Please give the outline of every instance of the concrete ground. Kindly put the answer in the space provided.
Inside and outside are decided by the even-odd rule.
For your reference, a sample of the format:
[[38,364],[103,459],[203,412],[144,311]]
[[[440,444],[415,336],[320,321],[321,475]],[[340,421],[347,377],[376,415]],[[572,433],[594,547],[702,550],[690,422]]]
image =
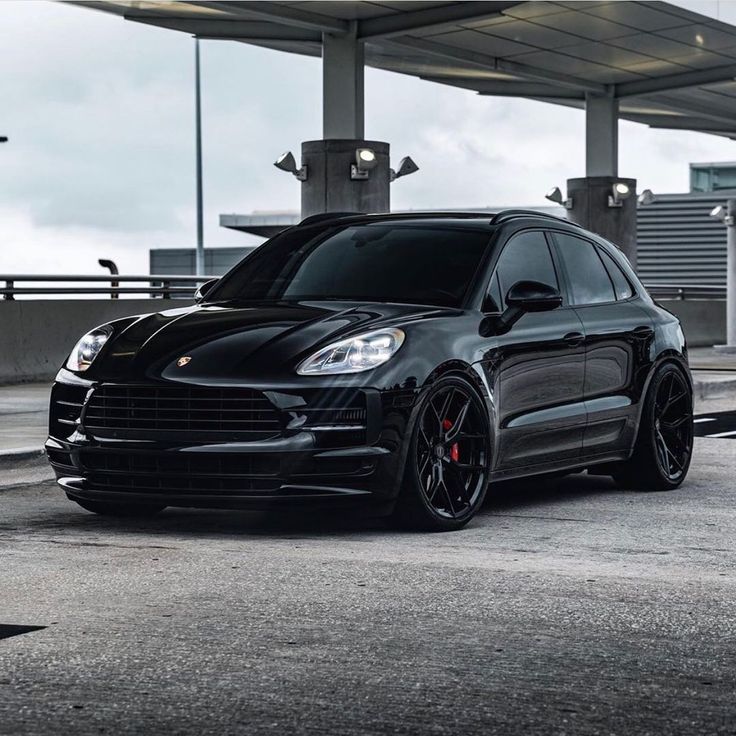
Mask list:
[[64,499],[51,482],[13,482],[0,491],[0,625],[47,627],[0,640],[0,734],[340,734],[733,734],[736,730],[736,536],[735,441],[699,439],[689,480],[675,493],[645,494],[616,490],[608,480],[582,475],[551,482],[534,481],[497,488],[477,520],[463,532],[438,536],[392,531],[379,521],[355,517],[276,520],[247,514],[171,510],[148,522],[112,520],[90,515]]
[[16,452],[36,447],[41,448],[45,439],[47,424],[50,385],[45,383],[0,386],[0,444],[0,453],[12,450]]

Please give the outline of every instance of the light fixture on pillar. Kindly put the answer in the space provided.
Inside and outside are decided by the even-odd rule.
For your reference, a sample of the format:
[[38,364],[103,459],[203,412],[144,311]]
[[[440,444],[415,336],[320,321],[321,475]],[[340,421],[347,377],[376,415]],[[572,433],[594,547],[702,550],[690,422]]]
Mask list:
[[281,170],[292,174],[300,181],[305,181],[307,178],[307,169],[306,164],[297,169],[295,158],[290,151],[284,153],[274,162],[274,166]]
[[369,148],[357,148],[355,152],[355,163],[351,164],[350,175],[351,180],[367,180],[369,177],[369,172],[378,165],[378,160],[375,151]]
[[623,207],[623,201],[629,198],[632,194],[630,186],[624,182],[615,182],[611,188],[611,192],[608,196],[608,207]]
[[733,216],[728,214],[728,211],[726,207],[719,205],[712,209],[710,213],[710,217],[714,218],[719,220],[729,227],[734,225],[734,220]]
[[561,190],[559,187],[555,187],[546,193],[545,197],[546,199],[562,206],[567,210],[572,209],[573,205],[572,198],[564,198]]
[[644,189],[641,193],[637,198],[638,204],[642,206],[647,206],[652,204],[656,201],[656,197],[651,189]]
[[419,169],[418,165],[413,161],[411,157],[407,156],[401,159],[398,170],[390,169],[389,170],[390,181],[392,182],[401,177],[412,174],[418,171]]

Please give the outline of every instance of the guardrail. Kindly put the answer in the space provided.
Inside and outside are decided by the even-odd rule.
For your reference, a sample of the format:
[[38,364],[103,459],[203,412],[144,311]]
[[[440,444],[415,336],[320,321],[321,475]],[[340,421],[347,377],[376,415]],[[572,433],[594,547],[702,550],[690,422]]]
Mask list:
[[713,285],[687,286],[683,286],[670,284],[644,284],[650,295],[656,298],[685,300],[692,299],[726,299],[727,293],[726,287]]
[[[108,295],[116,299],[120,294],[133,295],[149,294],[152,298],[170,298],[174,297],[191,298],[195,290],[192,284],[199,284],[217,277],[208,275],[62,275],[0,274],[0,282],[5,284],[0,293],[5,300],[13,300],[16,295]],[[722,286],[705,285],[697,286],[685,286],[659,283],[645,285],[651,295],[658,298],[686,300],[691,299],[726,299],[726,288]],[[74,283],[105,283],[109,286],[51,286],[47,284]],[[120,286],[119,283],[143,283],[149,286]],[[15,286],[18,282],[38,284],[34,286]]]
[[[27,274],[0,274],[0,284],[4,282],[4,287],[0,289],[0,294],[4,300],[14,300],[16,295],[58,295],[62,294],[75,295],[109,295],[113,299],[122,294],[149,295],[153,298],[170,298],[174,297],[192,298],[196,287],[192,284],[199,284],[217,277],[209,275],[89,275]],[[86,283],[107,283],[109,286],[49,286],[48,284],[64,283],[68,284],[73,282]],[[118,286],[121,282],[127,284],[140,283],[148,285],[130,286]],[[18,282],[37,284],[33,286],[16,286]]]

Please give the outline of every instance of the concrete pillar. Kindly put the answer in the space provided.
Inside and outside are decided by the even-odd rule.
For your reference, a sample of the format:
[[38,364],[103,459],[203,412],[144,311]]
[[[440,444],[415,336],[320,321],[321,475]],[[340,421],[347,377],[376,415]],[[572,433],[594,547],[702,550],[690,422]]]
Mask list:
[[[302,184],[302,217],[330,211],[373,212],[389,212],[389,143],[364,140],[364,45],[356,37],[356,23],[350,33],[344,34],[324,33],[322,46],[323,74],[323,140],[302,142],[302,165],[306,167],[307,175]],[[351,176],[351,167],[356,164],[356,151],[359,147],[372,149],[376,155],[376,165],[362,177]]]
[[[390,205],[389,144],[384,142],[349,139],[307,141],[302,143],[302,164],[307,166],[308,177],[302,184],[302,217],[332,211],[373,213],[389,211]],[[368,178],[356,180],[351,179],[351,166],[356,163],[356,152],[357,148],[370,148],[376,153],[376,166],[368,172]]]
[[736,199],[728,199],[727,204],[727,215],[725,219],[727,234],[727,294],[726,317],[726,344],[714,346],[717,351],[729,353],[736,353],[736,226],[735,222],[736,212]]
[[364,135],[364,44],[358,41],[354,29],[352,33],[338,35],[323,33],[322,55],[323,63],[323,139],[362,139]]
[[618,100],[609,96],[587,94],[586,99],[586,176],[591,177],[618,176]]
[[[572,207],[568,213],[569,219],[607,239],[619,246],[628,257],[632,265],[636,270],[636,213],[637,209],[636,190],[637,180],[612,176],[586,177],[567,180],[567,197],[572,200]],[[630,195],[622,201],[620,207],[611,207],[609,201],[614,183],[624,183],[629,187]]]
[[[567,183],[567,198],[573,202],[567,216],[573,221],[611,241],[622,249],[636,269],[636,213],[637,209],[636,190],[636,180],[618,177],[618,100],[610,96],[587,94],[586,99],[586,177],[570,179]],[[619,206],[612,206],[611,197],[615,183],[627,184],[630,195],[619,202]]]

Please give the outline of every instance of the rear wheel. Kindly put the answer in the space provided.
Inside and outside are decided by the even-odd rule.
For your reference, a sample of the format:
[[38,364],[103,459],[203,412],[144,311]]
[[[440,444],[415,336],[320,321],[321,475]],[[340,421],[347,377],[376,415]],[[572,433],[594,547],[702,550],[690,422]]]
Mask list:
[[693,401],[690,386],[682,371],[673,364],[666,364],[659,369],[652,380],[643,409],[635,449],[630,459],[611,468],[611,475],[620,487],[657,491],[670,490],[679,486],[686,477],[692,456],[693,438]]
[[126,504],[96,501],[91,501],[74,498],[69,498],[78,504],[82,508],[93,513],[101,515],[119,517],[145,517],[155,515],[159,513],[165,508],[164,506],[147,504]]
[[396,516],[405,526],[430,531],[450,531],[462,528],[475,514],[482,504],[488,484],[490,457],[489,424],[486,408],[474,387],[465,378],[449,377],[438,381],[423,398],[412,434],[406,463],[404,485],[396,510]]

